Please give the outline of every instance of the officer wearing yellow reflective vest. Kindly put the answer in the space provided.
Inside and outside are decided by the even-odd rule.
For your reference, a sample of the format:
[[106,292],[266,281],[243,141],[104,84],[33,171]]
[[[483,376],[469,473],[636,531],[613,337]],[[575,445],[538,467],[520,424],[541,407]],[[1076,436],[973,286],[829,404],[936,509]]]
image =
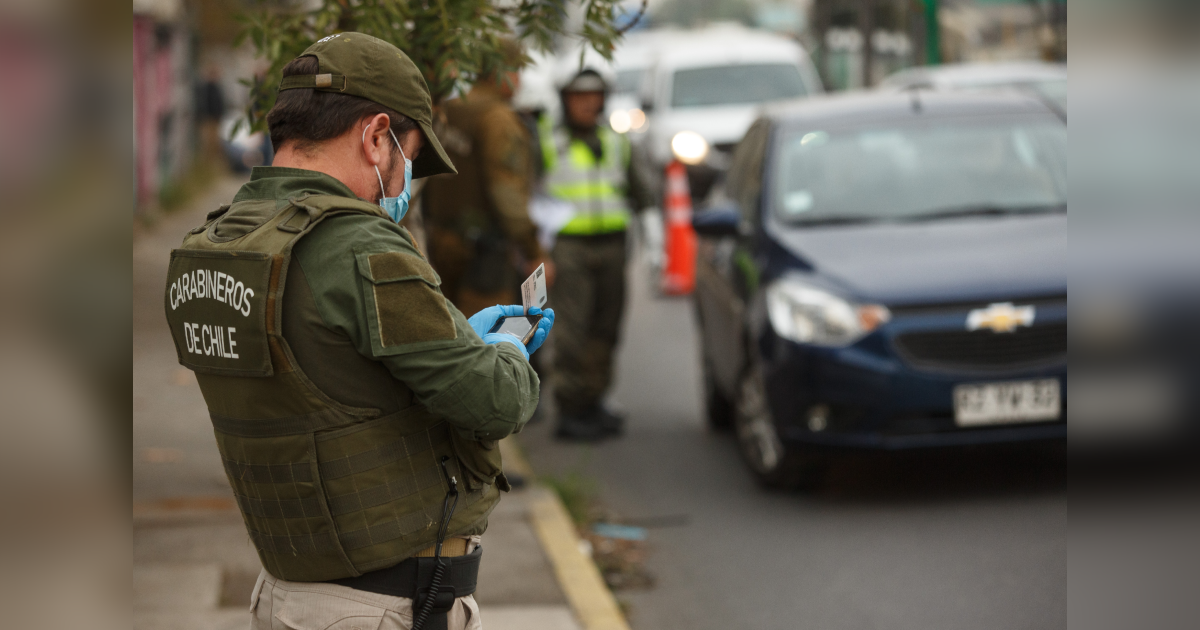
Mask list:
[[549,297],[558,314],[555,348],[554,391],[559,413],[556,436],[568,440],[593,441],[620,434],[623,419],[605,404],[604,397],[612,382],[613,356],[618,340],[626,292],[626,232],[631,220],[631,207],[639,211],[654,204],[642,182],[627,138],[599,123],[609,85],[597,71],[585,68],[561,87],[564,123],[555,129],[541,129],[545,192],[574,205],[575,215],[559,230],[552,256],[559,275]]
[[521,315],[522,306],[493,306],[466,319],[439,291],[440,280],[400,222],[407,210],[411,179],[455,171],[431,128],[431,95],[416,65],[393,45],[359,33],[341,33],[317,42],[285,67],[278,99],[267,120],[276,154],[274,166],[257,168],[230,204],[211,213],[171,256],[164,304],[181,364],[194,370],[209,411],[226,474],[264,569],[252,594],[252,628],[325,628],[351,617],[375,628],[481,628],[473,596],[487,520],[507,483],[496,441],[521,429],[537,405],[540,384],[527,359],[545,341],[555,316],[549,309],[528,347],[514,336],[489,332],[501,317]]

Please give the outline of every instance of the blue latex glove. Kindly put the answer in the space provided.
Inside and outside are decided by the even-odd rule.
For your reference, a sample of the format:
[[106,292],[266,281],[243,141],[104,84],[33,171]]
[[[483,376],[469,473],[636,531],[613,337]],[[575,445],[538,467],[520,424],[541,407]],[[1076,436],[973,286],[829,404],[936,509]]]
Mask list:
[[535,352],[541,347],[548,336],[554,322],[555,314],[553,309],[546,309],[543,311],[535,306],[529,309],[529,315],[543,315],[543,318],[539,321],[536,332],[527,347],[530,355]]
[[527,361],[529,358],[529,351],[519,338],[513,335],[505,333],[489,333],[482,337],[483,341],[488,344],[496,344],[504,342],[510,343],[518,348]]
[[468,323],[485,343],[492,344],[503,342],[514,343],[526,358],[542,346],[553,325],[555,315],[553,309],[542,310],[533,306],[529,311],[529,315],[542,315],[535,333],[528,346],[521,343],[520,339],[512,335],[506,334],[489,332],[501,317],[522,316],[525,310],[519,305],[497,305],[480,311],[468,319]]
[[509,334],[489,332],[495,325],[498,320],[504,317],[519,316],[524,315],[524,308],[520,305],[498,305],[481,310],[470,317],[467,322],[471,327],[481,338],[486,344],[495,344],[503,342],[511,343],[520,350],[524,357],[528,360],[529,356],[529,351],[519,338]]
[[522,305],[496,305],[482,310],[473,315],[468,319],[468,323],[481,339],[490,333],[489,332],[502,317],[523,315],[524,311]]

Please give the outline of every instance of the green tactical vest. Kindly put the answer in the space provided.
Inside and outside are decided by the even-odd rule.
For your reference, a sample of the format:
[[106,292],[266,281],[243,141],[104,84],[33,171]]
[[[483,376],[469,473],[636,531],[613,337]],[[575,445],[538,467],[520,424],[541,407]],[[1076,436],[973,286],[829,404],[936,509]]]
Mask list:
[[576,214],[558,233],[566,235],[595,235],[626,231],[631,216],[625,196],[627,173],[630,157],[630,146],[624,137],[605,127],[596,129],[602,144],[602,157],[598,160],[584,141],[573,138],[564,126],[549,130],[544,122],[540,134],[542,144],[546,190],[554,196],[570,202],[575,206]]
[[[308,380],[281,333],[284,285],[293,246],[323,220],[337,214],[362,213],[386,217],[377,206],[345,197],[302,194],[285,201],[251,199],[218,209],[185,237],[183,247],[172,252],[166,294],[166,314],[181,364],[195,371],[210,414],[223,464],[251,538],[264,567],[274,576],[293,581],[329,581],[391,566],[434,543],[448,486],[441,463],[444,458],[462,493],[449,527],[450,535],[480,529],[507,483],[500,471],[499,448],[464,438],[418,403],[393,414],[340,404]],[[374,277],[371,282],[403,279]],[[419,279],[434,284],[428,273]]]

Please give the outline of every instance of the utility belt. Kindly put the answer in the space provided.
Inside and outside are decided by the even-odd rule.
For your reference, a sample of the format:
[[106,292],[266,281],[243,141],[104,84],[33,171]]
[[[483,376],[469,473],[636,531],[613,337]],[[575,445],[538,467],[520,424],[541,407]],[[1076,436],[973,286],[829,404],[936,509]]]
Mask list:
[[[412,599],[414,616],[425,606],[430,594],[432,580],[439,561],[445,567],[442,581],[438,588],[427,620],[423,627],[427,630],[445,630],[447,626],[447,615],[457,598],[473,594],[476,589],[482,546],[478,546],[470,554],[448,557],[444,548],[442,558],[428,557],[411,557],[391,567],[370,572],[357,577],[334,580],[331,583],[369,592]],[[467,541],[460,539],[446,540],[447,548],[455,540]]]

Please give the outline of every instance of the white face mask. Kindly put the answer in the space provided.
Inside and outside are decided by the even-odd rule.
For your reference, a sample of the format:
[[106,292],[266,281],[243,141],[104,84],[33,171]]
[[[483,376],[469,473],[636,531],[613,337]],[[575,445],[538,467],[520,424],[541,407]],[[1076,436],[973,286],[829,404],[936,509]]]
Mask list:
[[[409,208],[412,173],[412,162],[404,154],[403,150],[394,133],[389,127],[389,131],[400,152],[405,163],[404,172],[404,188],[398,197],[387,197],[385,187],[378,166],[374,166],[380,184],[382,196],[378,203],[393,220],[398,223],[402,220]],[[365,145],[365,136],[369,125],[363,131],[363,142]]]

